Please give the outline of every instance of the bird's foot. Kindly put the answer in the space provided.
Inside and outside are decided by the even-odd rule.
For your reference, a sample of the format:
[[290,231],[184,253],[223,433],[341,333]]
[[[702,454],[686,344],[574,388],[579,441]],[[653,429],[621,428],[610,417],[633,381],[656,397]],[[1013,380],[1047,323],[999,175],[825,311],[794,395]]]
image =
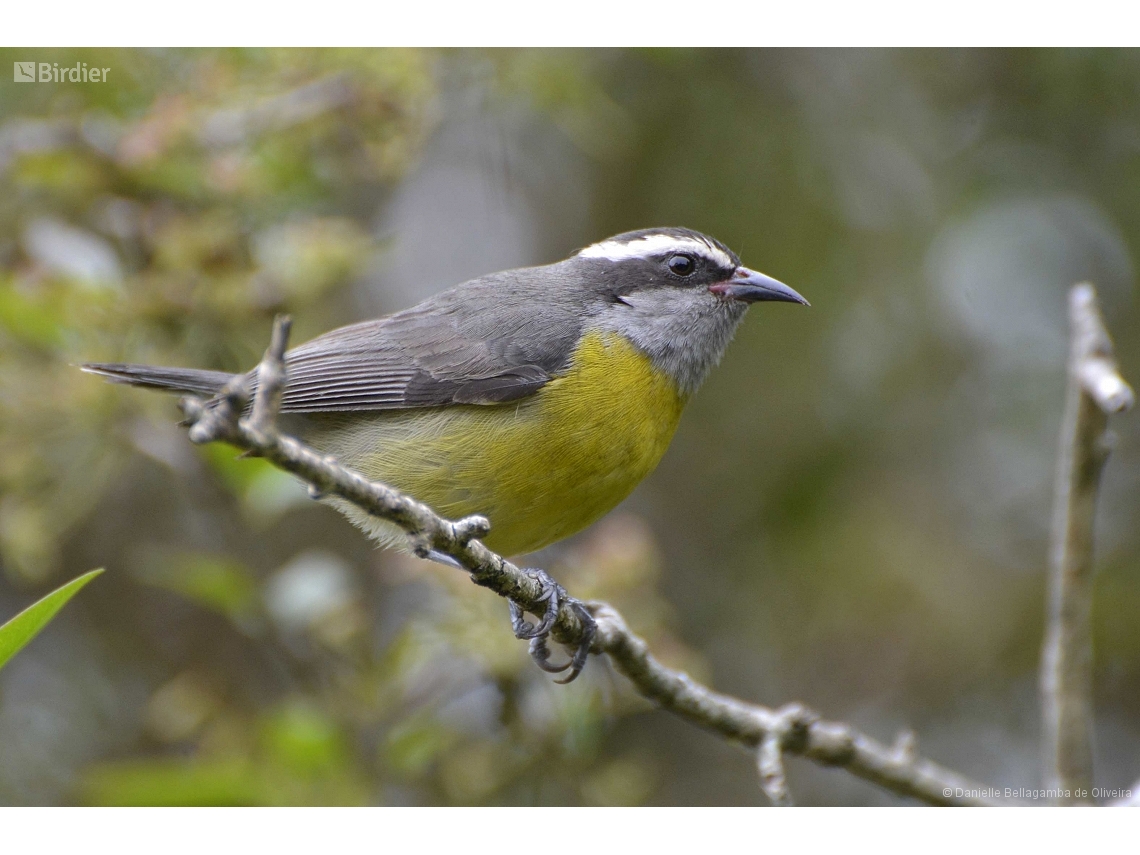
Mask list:
[[[523,608],[513,600],[509,600],[512,628],[517,638],[530,640],[529,652],[538,667],[549,673],[569,672],[565,678],[555,681],[564,684],[572,682],[580,674],[586,663],[597,627],[596,622],[584,603],[568,595],[565,589],[541,569],[527,569],[527,573],[540,585],[542,592],[538,602],[545,603],[544,613],[536,625],[525,620]],[[547,646],[547,640],[563,604],[571,608],[582,623],[584,631],[582,640],[569,661],[560,665],[549,663],[550,652]]]
[[[536,625],[525,619],[523,608],[513,600],[508,600],[510,611],[512,628],[517,638],[529,640],[529,651],[537,666],[548,673],[570,672],[564,678],[555,682],[563,684],[572,682],[581,672],[586,664],[598,624],[583,602],[570,596],[548,573],[540,569],[526,569],[526,573],[539,584],[541,591],[539,602],[545,604],[542,616]],[[571,608],[583,626],[583,638],[570,659],[565,663],[560,665],[549,663],[550,652],[547,641],[563,604]],[[460,569],[465,569],[457,560],[447,554],[428,548],[421,556],[435,562]]]

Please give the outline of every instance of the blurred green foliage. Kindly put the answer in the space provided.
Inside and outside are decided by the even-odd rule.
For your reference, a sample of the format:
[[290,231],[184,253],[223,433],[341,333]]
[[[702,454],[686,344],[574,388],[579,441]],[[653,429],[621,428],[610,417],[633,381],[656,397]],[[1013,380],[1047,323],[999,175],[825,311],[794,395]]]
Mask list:
[[[101,440],[120,419],[124,404],[77,376],[71,365],[98,353],[107,359],[190,360],[207,365],[245,364],[258,349],[263,324],[284,307],[299,313],[303,328],[318,331],[336,316],[322,307],[365,258],[371,239],[352,215],[354,207],[379,198],[402,171],[431,125],[426,115],[433,87],[424,56],[415,52],[242,51],[156,52],[124,50],[73,54],[114,69],[119,84],[68,89],[6,87],[4,115],[27,115],[7,121],[0,156],[6,188],[0,210],[0,252],[7,261],[0,275],[0,323],[6,341],[0,366],[3,433],[0,521],[0,546],[8,569],[30,580],[46,579],[58,567],[58,534],[92,511],[124,451]],[[68,417],[82,410],[92,421]]]
[[[214,494],[198,508],[223,529],[246,529],[250,549],[291,511],[313,515],[312,502],[292,479],[261,461],[241,460],[222,446],[192,451],[172,444],[170,402],[106,387],[75,371],[74,364],[92,358],[232,368],[254,362],[273,314],[286,310],[297,316],[301,340],[348,316],[345,289],[384,248],[368,224],[432,130],[436,105],[432,54],[422,51],[145,51],[45,52],[44,61],[66,56],[112,68],[117,85],[66,90],[5,88],[0,160],[6,189],[0,209],[0,315],[3,439],[0,547],[5,575],[18,586],[51,579],[66,560],[60,542],[114,510],[113,492],[132,482],[139,453]],[[282,685],[253,702],[236,700],[223,675],[190,667],[159,681],[143,709],[140,755],[91,766],[69,797],[96,804],[358,804],[383,800],[386,786],[418,801],[431,792],[458,802],[500,800],[523,780],[541,778],[551,755],[593,764],[605,715],[594,691],[567,700],[540,686],[506,627],[501,604],[448,577],[430,582],[427,607],[377,649],[356,569],[329,551],[305,551],[269,576],[224,549],[224,532],[203,550],[162,546],[153,535],[162,510],[149,508],[125,523],[130,541],[102,541],[121,585],[164,591],[214,614],[268,652]],[[470,683],[468,669],[553,704],[537,730],[504,707],[502,727],[468,734],[444,712],[451,700],[438,682]],[[603,783],[592,785],[602,799],[628,799]]]
[[[105,384],[74,369],[82,361],[134,361],[238,371],[256,363],[276,312],[292,313],[297,343],[334,326],[402,307],[474,274],[561,258],[578,246],[626,229],[675,223],[709,232],[809,297],[811,310],[758,306],[686,415],[668,456],[625,508],[580,537],[536,559],[579,597],[609,599],[663,659],[724,690],[775,705],[797,698],[888,740],[903,724],[918,730],[924,754],[999,786],[1036,783],[1035,690],[1050,482],[1063,383],[1065,287],[1082,277],[1097,282],[1127,378],[1140,379],[1134,276],[1140,231],[1140,54],[1134,51],[230,50],[2,50],[3,59],[111,67],[107,85],[0,84],[0,608],[90,566],[106,565],[109,573],[4,671],[0,687],[0,804],[597,804],[762,802],[751,759],[707,735],[651,711],[599,660],[571,687],[552,686],[509,632],[504,605],[450,570],[380,551],[283,473],[225,447],[191,448],[169,398]],[[1140,602],[1140,427],[1124,418],[1102,496],[1096,636],[1101,785],[1129,786],[1140,733],[1140,645],[1132,605]],[[875,790],[803,764],[790,768],[799,802],[881,803]]]

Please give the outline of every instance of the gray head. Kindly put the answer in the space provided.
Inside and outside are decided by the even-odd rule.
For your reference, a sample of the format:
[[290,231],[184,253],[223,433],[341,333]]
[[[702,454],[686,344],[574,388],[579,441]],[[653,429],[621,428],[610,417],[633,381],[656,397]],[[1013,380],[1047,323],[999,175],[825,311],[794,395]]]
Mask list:
[[563,264],[578,267],[600,300],[594,303],[598,308],[589,327],[622,333],[653,359],[654,363],[673,377],[684,394],[693,393],[720,359],[750,304],[761,301],[779,301],[809,304],[801,295],[779,281],[744,267],[736,254],[718,240],[686,228],[654,228],[620,234],[580,250]]

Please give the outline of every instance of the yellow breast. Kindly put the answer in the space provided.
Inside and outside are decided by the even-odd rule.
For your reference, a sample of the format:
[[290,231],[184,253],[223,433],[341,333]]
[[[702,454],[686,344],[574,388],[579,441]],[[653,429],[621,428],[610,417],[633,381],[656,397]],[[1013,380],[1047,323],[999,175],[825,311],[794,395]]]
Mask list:
[[[477,513],[488,516],[493,526],[486,545],[506,555],[533,551],[585,528],[619,503],[657,464],[671,440],[686,400],[668,376],[654,369],[649,359],[620,335],[590,332],[580,341],[568,371],[525,400],[494,406],[459,405],[440,408],[377,413],[305,437],[316,447],[332,453],[367,476],[411,494],[450,519]],[[383,539],[387,530],[362,518],[355,520]]]

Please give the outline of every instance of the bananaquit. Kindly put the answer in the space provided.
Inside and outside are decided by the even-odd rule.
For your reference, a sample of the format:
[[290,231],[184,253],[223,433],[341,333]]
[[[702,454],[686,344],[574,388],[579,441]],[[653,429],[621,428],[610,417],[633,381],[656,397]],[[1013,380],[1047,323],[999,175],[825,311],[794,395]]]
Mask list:
[[[485,545],[505,555],[532,552],[583,529],[613,508],[656,466],[670,442],[684,406],[722,356],[750,304],[761,301],[808,302],[785,284],[742,266],[739,258],[720,241],[685,228],[654,228],[621,234],[589,246],[552,265],[498,272],[466,282],[397,314],[336,329],[287,352],[287,380],[281,408],[282,429],[362,474],[406,492],[450,519],[481,513],[494,523]],[[223,372],[94,362],[83,369],[131,385],[199,395],[216,394],[232,376]],[[329,498],[350,519],[384,545],[403,545],[403,532],[339,499]],[[525,622],[513,606],[516,635],[541,639],[549,629],[551,611],[537,628]],[[554,616],[565,593],[546,576]]]

